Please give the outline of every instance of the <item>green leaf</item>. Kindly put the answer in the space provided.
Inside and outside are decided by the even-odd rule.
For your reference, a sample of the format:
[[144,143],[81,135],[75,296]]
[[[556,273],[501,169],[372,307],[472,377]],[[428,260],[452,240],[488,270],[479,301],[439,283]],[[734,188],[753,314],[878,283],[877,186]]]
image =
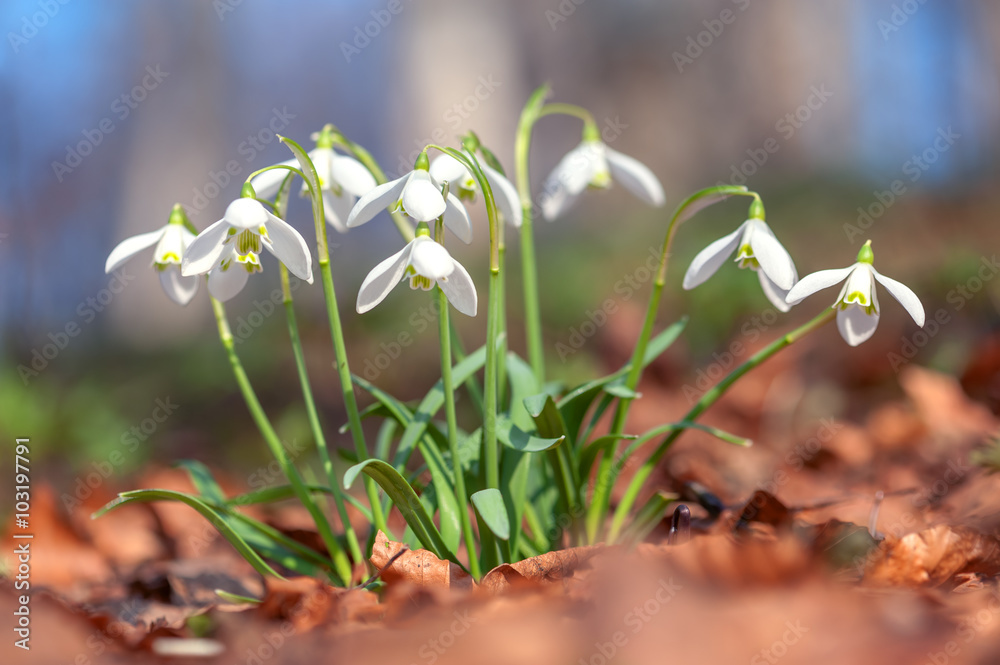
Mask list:
[[531,417],[523,405],[523,400],[528,397],[539,393],[541,389],[537,382],[532,368],[515,353],[509,352],[506,359],[507,373],[511,388],[510,407],[510,418],[514,424],[523,430],[529,430],[533,425]]
[[671,221],[671,225],[678,225],[689,219],[702,210],[712,205],[735,195],[746,195],[749,191],[746,186],[723,185],[703,189],[693,194],[679,204],[675,211]]
[[[676,340],[685,328],[690,318],[685,315],[662,331],[650,340],[643,358],[643,368],[646,367],[668,349]],[[624,369],[627,372],[630,367],[631,363],[628,363]]]
[[497,422],[497,437],[501,444],[516,451],[531,453],[545,451],[561,443],[566,437],[562,436],[554,438],[545,438],[537,437],[522,430],[504,415],[498,415]]
[[370,459],[348,469],[344,477],[345,488],[349,488],[362,472],[375,480],[391,499],[423,546],[442,559],[447,559],[461,565],[454,553],[448,549],[439,531],[412,488],[393,466],[380,460]]
[[496,537],[502,540],[509,540],[510,532],[510,524],[503,497],[498,489],[490,488],[473,493],[470,498],[479,515]]
[[589,478],[592,467],[597,458],[600,453],[613,449],[616,442],[625,439],[636,439],[636,435],[605,435],[586,445],[581,451],[579,465],[579,474],[580,478],[585,479]]
[[525,398],[523,404],[534,421],[539,435],[546,438],[554,438],[565,437],[566,429],[560,413],[552,396],[548,394],[543,393]]
[[[225,499],[221,503],[228,507],[261,504],[270,503],[295,498],[294,487],[286,484],[256,490],[240,495]],[[330,489],[321,485],[312,484],[306,486],[307,491],[313,493],[332,494]]]
[[[413,413],[413,419],[405,429],[392,464],[397,468],[405,467],[411,455],[416,444],[424,434],[428,425],[433,417],[442,407],[444,403],[443,381],[439,380],[426,395]],[[453,385],[459,385],[465,382],[469,377],[482,368],[485,363],[486,349],[484,345],[453,367]]]
[[450,477],[446,462],[440,450],[425,437],[417,444],[430,472],[433,486],[435,490],[436,504],[440,519],[440,532],[445,545],[452,551],[457,551],[462,537],[459,507],[455,494],[453,477]]
[[260,604],[263,600],[233,593],[220,589],[215,589],[214,593],[222,599],[232,603],[243,604]]
[[118,497],[93,514],[92,518],[96,519],[110,511],[128,503],[137,502],[168,501],[179,501],[193,508],[209,521],[230,544],[262,575],[272,575],[281,579],[285,579],[270,567],[246,542],[243,538],[232,529],[220,513],[197,498],[188,494],[170,490],[150,489],[121,492]]
[[396,398],[364,379],[356,375],[352,375],[352,381],[360,387],[372,395],[385,412],[395,419],[402,426],[407,426],[412,419],[412,413],[409,408]]
[[180,460],[174,465],[187,471],[192,483],[199,495],[210,503],[225,504],[227,500],[225,494],[206,465],[196,460]]

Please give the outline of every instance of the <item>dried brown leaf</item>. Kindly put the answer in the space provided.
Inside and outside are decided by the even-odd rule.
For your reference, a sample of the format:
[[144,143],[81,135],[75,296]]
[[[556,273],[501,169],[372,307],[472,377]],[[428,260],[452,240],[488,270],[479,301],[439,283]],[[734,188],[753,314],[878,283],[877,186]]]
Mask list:
[[588,546],[551,552],[510,564],[502,564],[487,573],[482,579],[479,586],[486,591],[492,593],[501,593],[513,587],[523,585],[536,585],[541,583],[558,581],[567,577],[604,547],[600,546]]
[[960,573],[981,573],[992,575],[1000,574],[1000,541],[994,536],[988,536],[970,528],[939,525],[926,530],[901,537],[887,537],[868,563],[865,578],[871,584],[881,586],[938,586],[950,580]]
[[411,550],[404,544],[389,540],[382,531],[377,534],[370,561],[380,572],[381,578],[390,585],[405,581],[421,586],[471,589],[473,584],[471,577],[459,566],[451,562],[442,560],[429,551],[421,549]]

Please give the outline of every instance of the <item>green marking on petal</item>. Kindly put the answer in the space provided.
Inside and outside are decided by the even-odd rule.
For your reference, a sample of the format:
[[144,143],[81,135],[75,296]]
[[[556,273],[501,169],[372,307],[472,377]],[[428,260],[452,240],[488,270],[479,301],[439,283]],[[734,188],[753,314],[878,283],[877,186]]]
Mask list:
[[612,183],[611,173],[605,169],[595,173],[589,184],[590,187],[596,189],[606,189],[610,187]]
[[238,254],[245,255],[252,253],[256,254],[260,253],[262,249],[261,236],[248,228],[237,235],[236,246]]

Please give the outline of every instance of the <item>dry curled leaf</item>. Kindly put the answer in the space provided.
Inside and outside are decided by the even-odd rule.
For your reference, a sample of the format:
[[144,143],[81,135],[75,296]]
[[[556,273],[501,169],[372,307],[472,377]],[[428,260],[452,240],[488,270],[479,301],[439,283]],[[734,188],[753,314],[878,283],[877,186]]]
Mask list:
[[926,530],[901,537],[887,537],[868,563],[864,578],[871,584],[882,586],[938,586],[950,580],[960,573],[983,573],[989,575],[1000,573],[1000,541],[994,536],[988,536],[970,528],[939,525]]
[[382,531],[377,534],[370,561],[380,572],[381,578],[389,585],[405,581],[421,586],[453,588],[472,588],[473,584],[471,577],[459,566],[451,562],[442,560],[427,550],[411,550],[404,544],[389,540]]
[[599,546],[573,548],[551,552],[510,564],[501,564],[487,573],[482,579],[479,587],[491,593],[501,593],[514,586],[524,584],[528,585],[562,580],[604,547]]

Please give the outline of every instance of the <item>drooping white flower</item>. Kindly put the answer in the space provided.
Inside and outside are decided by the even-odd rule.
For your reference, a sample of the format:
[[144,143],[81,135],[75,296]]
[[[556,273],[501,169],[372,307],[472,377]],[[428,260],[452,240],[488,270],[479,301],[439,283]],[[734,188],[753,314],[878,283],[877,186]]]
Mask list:
[[589,135],[585,130],[585,138],[578,146],[565,155],[545,181],[541,203],[542,212],[547,220],[552,221],[568,209],[586,187],[602,189],[611,187],[612,181],[618,181],[636,196],[652,206],[660,207],[666,202],[662,185],[650,169],[637,160],[612,149],[599,139]]
[[[429,173],[439,186],[448,182],[453,191],[457,191],[460,199],[474,200],[479,188],[476,180],[464,164],[450,155],[442,154],[434,159],[430,166]],[[480,165],[492,190],[498,210],[506,221],[516,227],[520,227],[522,222],[522,212],[519,193],[513,184],[497,170],[480,160]]]
[[717,271],[733,252],[737,251],[735,261],[742,268],[749,268],[757,273],[761,287],[769,301],[780,311],[786,312],[791,308],[784,298],[799,278],[793,260],[763,219],[763,208],[755,201],[751,208],[750,218],[733,232],[713,242],[695,256],[683,279],[683,289],[690,290],[703,283]]
[[357,313],[367,312],[380,303],[399,282],[409,276],[411,289],[431,290],[436,283],[457,310],[469,316],[475,316],[477,312],[477,294],[474,283],[465,268],[449,254],[444,247],[427,236],[419,234],[400,251],[374,267],[364,281],[359,291],[357,302]]
[[871,337],[877,328],[880,315],[880,309],[875,286],[876,282],[880,283],[904,308],[918,326],[924,326],[925,312],[919,299],[911,289],[899,282],[880,274],[873,266],[873,255],[869,240],[858,254],[858,260],[854,265],[841,269],[824,270],[806,276],[791,289],[787,296],[788,303],[794,304],[818,291],[844,281],[843,286],[833,307],[837,312],[837,324],[842,337],[850,346],[857,346]]
[[[375,188],[377,183],[371,173],[357,160],[352,157],[339,154],[330,147],[318,147],[308,153],[316,169],[322,196],[325,219],[333,228],[342,233],[347,233],[346,220],[357,199]],[[272,169],[255,176],[251,182],[257,197],[261,199],[272,199],[289,173],[288,169]],[[300,167],[298,161],[294,158],[281,163],[284,166]],[[301,196],[309,195],[308,185],[303,182]]]
[[444,215],[444,225],[466,243],[470,243],[472,239],[472,228],[468,214],[458,197],[450,191],[446,198],[426,167],[426,153],[420,153],[417,168],[398,179],[379,185],[360,198],[348,217],[346,224],[347,228],[354,228],[369,221],[384,209],[389,208],[394,212],[400,211],[420,222],[430,222]]
[[183,259],[181,273],[185,276],[212,273],[209,277],[209,290],[218,300],[225,301],[237,294],[244,287],[249,274],[262,271],[259,256],[262,249],[266,249],[287,267],[291,273],[308,282],[312,283],[312,259],[304,238],[288,224],[271,213],[256,199],[243,197],[230,203],[222,219],[208,227],[191,242]]
[[193,298],[198,288],[198,278],[193,276],[187,277],[181,275],[181,261],[196,235],[186,227],[190,224],[182,207],[178,203],[174,208],[167,224],[157,230],[128,238],[116,246],[106,260],[106,273],[110,273],[118,269],[139,252],[156,244],[152,265],[158,272],[162,288],[171,299],[178,304],[185,305]]

